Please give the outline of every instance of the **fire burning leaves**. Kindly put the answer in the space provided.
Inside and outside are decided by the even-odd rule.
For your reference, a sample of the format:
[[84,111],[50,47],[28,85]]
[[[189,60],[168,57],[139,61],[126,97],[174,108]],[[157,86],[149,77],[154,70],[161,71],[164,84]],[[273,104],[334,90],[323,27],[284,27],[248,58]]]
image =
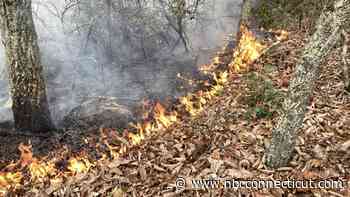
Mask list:
[[89,170],[93,165],[87,159],[82,157],[83,158],[72,158],[68,161],[69,165],[68,166],[68,170],[69,170],[75,174],[78,173],[83,173],[89,171]]
[[137,134],[132,133],[128,133],[128,136],[130,140],[133,145],[137,145],[141,143],[144,138],[148,135],[149,135],[155,131],[156,131],[167,128],[177,121],[177,112],[175,111],[171,112],[167,112],[165,108],[158,102],[157,101],[152,110],[153,112],[152,116],[147,110],[143,116],[144,118],[148,120],[150,115],[154,121],[147,121],[145,120],[143,123],[139,123],[133,127],[137,130]]
[[22,179],[22,174],[19,172],[13,173],[10,172],[6,173],[0,173],[0,196],[5,195],[5,194],[9,188],[13,187],[11,188],[15,188],[19,186]]
[[40,161],[36,158],[33,157],[32,148],[31,144],[27,145],[21,144],[19,146],[19,151],[22,153],[18,162],[10,165],[7,167],[10,171],[14,168],[19,166],[20,170],[19,172],[0,172],[0,196],[4,196],[9,189],[15,189],[23,184],[23,179],[26,174],[25,171],[28,170],[30,177],[30,181],[34,183],[40,183],[44,182],[46,178],[50,177],[50,182],[53,184],[58,183],[62,183],[62,179],[58,176],[71,176],[76,174],[88,172],[90,168],[94,166],[88,159],[83,156],[81,157],[74,157],[69,159],[67,168],[69,171],[62,174],[56,167],[54,160],[48,161]]
[[[158,102],[152,105],[150,101],[144,101],[144,112],[143,116],[144,121],[132,126],[136,129],[136,133],[127,132],[127,136],[133,146],[140,144],[145,137],[161,130],[169,127],[180,119],[179,114],[177,110],[167,111],[165,107]],[[206,91],[200,90],[194,93],[190,93],[185,96],[179,98],[178,100],[180,104],[176,108],[186,112],[191,116],[194,116],[198,114],[203,110],[203,106],[216,95],[220,93],[224,88],[224,84],[228,81],[229,75],[229,70],[224,70],[226,71],[204,72],[212,76],[215,84],[206,84],[211,87]],[[256,60],[260,55],[265,46],[257,41],[252,33],[246,27],[241,27],[242,36],[238,46],[233,55],[233,59],[229,66],[229,68],[237,71]],[[119,154],[114,151],[114,155],[124,154],[127,150],[127,146],[122,146],[119,151]],[[212,64],[218,64],[221,62],[219,56],[213,58]],[[213,67],[212,65],[208,65],[207,68]]]
[[166,111],[164,107],[158,102],[157,102],[154,108],[155,115],[156,125],[161,125],[161,127],[167,128],[175,122],[177,121],[177,115],[176,111],[169,113],[169,115],[166,115]]
[[245,26],[242,26],[240,32],[241,30],[241,36],[240,41],[236,50],[234,53],[233,57],[233,61],[231,62],[229,66],[239,71],[243,68],[245,68],[261,56],[262,52],[266,47],[262,44],[256,41],[256,39],[252,32],[248,30]]
[[[173,109],[169,110],[158,102],[153,103],[149,101],[144,102],[144,113],[142,116],[142,121],[133,126],[134,132],[128,131],[124,131],[124,139],[119,139],[122,143],[116,147],[112,145],[108,142],[108,136],[101,129],[101,137],[104,144],[109,150],[112,159],[117,159],[122,154],[126,153],[129,147],[140,144],[146,137],[165,129],[166,129],[184,117],[179,116],[185,112],[191,116],[195,116],[203,110],[203,106],[222,91],[229,78],[230,71],[240,71],[259,58],[262,52],[266,47],[257,41],[253,34],[246,27],[241,28],[242,35],[237,47],[231,54],[233,58],[231,62],[225,70],[215,70],[213,71],[205,70],[205,73],[211,76],[213,80],[212,84],[205,82],[206,90],[200,90],[194,93],[190,93],[178,99],[179,104]],[[32,149],[31,145],[25,145],[21,144],[19,148],[21,155],[19,162],[13,164],[9,171],[14,171],[0,173],[0,196],[5,194],[8,190],[16,188],[23,185],[24,169],[28,169],[30,176],[30,181],[35,182],[43,182],[45,178],[50,177],[50,183],[57,186],[62,183],[62,178],[64,177],[87,172],[101,161],[105,162],[108,157],[105,153],[101,160],[91,162],[87,157],[86,154],[68,159],[68,163],[66,167],[67,172],[62,172],[56,168],[54,161],[40,161],[33,157]],[[221,60],[219,56],[213,58],[212,64],[207,66],[208,68],[215,67],[214,64],[220,64]],[[20,166],[20,171],[15,173],[16,166]],[[288,35],[282,32],[281,37]],[[123,138],[118,136],[114,134],[116,138]]]
[[33,159],[32,146],[30,145],[26,146],[21,143],[18,148],[21,153],[20,163],[22,167],[24,167],[32,163]]

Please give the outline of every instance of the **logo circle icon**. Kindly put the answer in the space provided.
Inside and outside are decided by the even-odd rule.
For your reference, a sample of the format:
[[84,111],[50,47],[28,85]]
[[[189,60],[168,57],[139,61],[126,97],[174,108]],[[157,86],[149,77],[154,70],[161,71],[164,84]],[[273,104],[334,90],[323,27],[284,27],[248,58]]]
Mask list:
[[176,180],[175,184],[176,188],[176,191],[180,191],[185,190],[186,186],[186,182],[185,178],[182,177],[178,177]]

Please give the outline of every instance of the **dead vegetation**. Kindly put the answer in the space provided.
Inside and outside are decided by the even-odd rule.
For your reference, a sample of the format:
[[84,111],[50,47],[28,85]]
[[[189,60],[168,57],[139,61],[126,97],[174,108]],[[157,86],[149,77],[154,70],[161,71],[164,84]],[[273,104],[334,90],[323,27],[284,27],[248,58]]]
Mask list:
[[[279,105],[284,95],[307,35],[305,31],[291,30],[288,38],[269,48],[259,59],[249,62],[249,67],[243,72],[232,72],[228,75],[227,82],[208,99],[202,100],[200,107],[192,100],[198,100],[199,94],[193,94],[189,104],[182,100],[183,110],[189,114],[146,136],[121,134],[125,136],[116,135],[116,130],[104,128],[97,129],[88,136],[86,145],[80,148],[82,156],[69,157],[72,153],[65,149],[53,152],[50,158],[58,158],[38,165],[28,146],[20,146],[22,156],[20,162],[5,169],[9,171],[20,166],[19,174],[0,172],[0,193],[9,185],[7,196],[111,196],[115,197],[130,196],[288,196],[350,196],[349,187],[341,189],[264,189],[260,190],[228,189],[194,189],[190,187],[192,179],[208,179],[212,178],[253,180],[341,180],[349,186],[350,160],[350,94],[344,90],[342,71],[341,48],[335,49],[322,67],[321,76],[318,80],[309,110],[304,121],[304,127],[300,130],[294,157],[287,167],[274,170],[268,169],[264,163],[264,154],[271,137],[271,131],[280,110]],[[230,64],[226,55],[213,60],[214,64],[207,69],[219,69]],[[176,180],[180,177],[185,179],[187,187],[183,190],[176,189]],[[91,156],[92,152],[97,153],[110,151],[108,157]],[[126,146],[128,150],[115,155],[120,149],[113,149],[113,144],[119,148]],[[93,163],[85,158],[86,153],[94,159],[98,158],[98,162]],[[161,125],[167,124],[164,119],[157,119]],[[72,136],[80,136],[72,131]],[[138,141],[133,144],[133,139]],[[195,109],[189,110],[185,107]]]

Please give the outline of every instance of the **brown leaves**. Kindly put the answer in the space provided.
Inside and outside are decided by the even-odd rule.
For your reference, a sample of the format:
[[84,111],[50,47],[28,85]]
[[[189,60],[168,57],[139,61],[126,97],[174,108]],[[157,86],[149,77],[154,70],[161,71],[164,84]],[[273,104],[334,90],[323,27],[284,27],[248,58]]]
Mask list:
[[226,175],[230,177],[230,178],[243,179],[249,179],[254,177],[254,174],[247,170],[243,169],[235,169],[231,168],[233,169],[227,169],[226,171]]
[[125,196],[125,192],[120,188],[116,188],[110,193],[112,193],[112,197],[124,197]]
[[141,180],[145,181],[147,178],[147,173],[145,168],[144,165],[140,164],[139,165],[139,169],[138,167],[139,174],[141,178]]
[[349,151],[350,145],[350,140],[349,140],[345,142],[340,146],[340,150],[345,152],[348,151]]
[[[75,176],[58,178],[51,177],[49,183],[39,185],[27,185],[36,189],[32,193],[62,196],[111,196],[115,197],[130,196],[207,196],[217,194],[217,196],[236,196],[242,193],[242,189],[235,191],[221,189],[203,190],[194,190],[191,186],[191,180],[205,178],[273,180],[302,179],[323,179],[342,176],[350,173],[350,104],[350,100],[348,96],[338,94],[339,90],[339,80],[336,76],[337,67],[333,63],[323,67],[322,77],[318,82],[313,101],[315,105],[307,115],[305,119],[304,128],[300,130],[295,156],[289,166],[275,170],[267,169],[263,162],[263,156],[273,128],[275,120],[267,119],[249,121],[244,118],[248,108],[242,99],[247,93],[246,85],[240,74],[230,81],[222,94],[214,98],[206,104],[207,106],[199,116],[172,126],[129,150],[128,154],[112,160],[101,161],[95,166],[91,166],[89,173],[81,173]],[[272,77],[274,82],[280,82],[281,88],[285,88],[298,54],[298,49],[303,43],[301,35],[290,35],[293,37],[258,63],[263,64],[277,64],[282,71]],[[252,196],[295,196],[296,189],[285,190],[279,189],[265,189],[258,192],[250,191]],[[28,166],[31,162],[33,157],[29,147],[24,146],[20,149],[22,153],[21,166]],[[184,191],[178,192],[175,187],[175,180],[179,177],[184,177],[188,185]],[[307,195],[326,196],[330,193],[323,193],[308,191]],[[0,186],[6,181],[0,173]],[[349,196],[349,192],[341,191],[343,196]]]

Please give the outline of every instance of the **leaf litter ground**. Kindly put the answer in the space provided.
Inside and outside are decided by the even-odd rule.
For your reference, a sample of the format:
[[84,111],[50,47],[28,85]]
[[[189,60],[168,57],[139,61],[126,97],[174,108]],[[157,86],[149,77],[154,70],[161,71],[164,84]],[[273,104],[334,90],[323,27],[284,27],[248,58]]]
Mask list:
[[[206,105],[205,109],[197,116],[184,119],[158,134],[147,138],[140,145],[135,146],[119,159],[102,163],[90,169],[88,173],[82,173],[68,177],[57,185],[54,181],[45,181],[39,184],[28,183],[17,189],[16,194],[20,196],[123,196],[272,196],[350,196],[350,191],[349,187],[342,189],[265,189],[255,190],[218,188],[212,189],[195,189],[190,187],[192,179],[207,179],[211,178],[257,180],[285,180],[289,179],[306,180],[312,179],[317,180],[341,178],[349,184],[350,162],[350,94],[344,91],[341,70],[340,49],[335,49],[322,67],[322,72],[315,89],[311,105],[304,121],[304,127],[300,130],[295,155],[289,166],[274,170],[269,169],[264,165],[263,160],[265,150],[268,145],[272,129],[276,122],[278,115],[274,113],[273,118],[247,118],[248,107],[245,101],[249,93],[247,80],[244,74],[232,74],[223,91]],[[274,69],[264,76],[270,79],[280,92],[285,92],[302,47],[305,42],[305,35],[301,32],[292,32],[290,37],[274,49],[265,54],[251,66],[251,72],[261,73],[265,65],[273,65]],[[179,176],[186,180],[187,186],[185,190],[176,190],[176,180]],[[34,142],[33,146],[37,143],[45,148],[45,142]],[[86,148],[89,152],[89,147],[84,147],[82,142],[77,149]]]

